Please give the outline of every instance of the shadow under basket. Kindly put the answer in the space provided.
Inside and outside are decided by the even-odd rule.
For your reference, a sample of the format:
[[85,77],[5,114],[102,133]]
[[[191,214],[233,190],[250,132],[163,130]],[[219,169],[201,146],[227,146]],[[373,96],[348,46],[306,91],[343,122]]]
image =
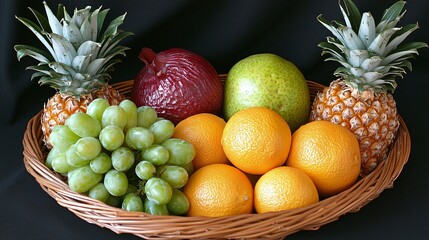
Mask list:
[[[400,125],[395,141],[392,145],[387,158],[370,174],[360,179],[350,188],[338,194],[304,208],[260,214],[255,213],[224,217],[154,216],[140,212],[129,212],[113,207],[84,195],[71,191],[63,177],[45,166],[44,162],[48,152],[43,143],[40,119],[42,112],[38,112],[28,123],[23,139],[23,148],[24,162],[26,169],[36,180],[44,191],[57,201],[59,205],[63,206],[85,221],[109,229],[118,234],[133,234],[142,238],[149,239],[171,238],[180,239],[215,238],[242,239],[250,238],[271,239],[279,239],[302,230],[316,230],[323,225],[335,221],[343,215],[352,212],[356,212],[376,197],[385,189],[393,187],[393,183],[401,172],[409,157],[411,145],[409,133],[403,119],[399,117]],[[133,81],[129,81],[113,84],[116,89],[129,98]],[[324,86],[314,82],[307,81],[312,99]],[[225,81],[225,75],[221,75],[221,79]]]

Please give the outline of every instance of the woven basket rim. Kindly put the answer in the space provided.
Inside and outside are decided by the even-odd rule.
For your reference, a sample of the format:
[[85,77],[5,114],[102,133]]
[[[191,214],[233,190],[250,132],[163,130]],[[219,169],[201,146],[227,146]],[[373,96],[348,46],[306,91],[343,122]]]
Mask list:
[[[401,116],[399,116],[400,125],[396,139],[392,145],[387,158],[370,174],[360,179],[350,188],[340,193],[303,208],[260,214],[255,213],[224,217],[153,216],[145,213],[137,212],[128,212],[121,209],[109,206],[101,202],[71,191],[61,175],[52,171],[43,164],[47,153],[43,143],[40,119],[42,110],[29,120],[23,139],[23,159],[26,169],[35,179],[44,191],[56,200],[58,204],[66,208],[85,221],[111,230],[116,233],[128,233],[147,239],[155,239],[173,237],[179,239],[202,238],[282,238],[301,230],[316,230],[323,225],[335,221],[345,214],[359,211],[364,206],[377,197],[386,189],[393,187],[393,183],[400,174],[410,155],[411,143],[409,132],[407,127]],[[133,80],[111,84],[114,88],[128,96],[132,88]],[[312,81],[307,82],[312,97],[325,86]],[[224,80],[227,75],[223,74],[219,76]]]

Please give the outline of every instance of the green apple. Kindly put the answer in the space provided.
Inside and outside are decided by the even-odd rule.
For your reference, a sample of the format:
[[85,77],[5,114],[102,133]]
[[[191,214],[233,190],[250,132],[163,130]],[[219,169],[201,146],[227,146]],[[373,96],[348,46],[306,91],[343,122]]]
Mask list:
[[224,116],[227,120],[235,113],[248,107],[259,106],[267,107],[273,109],[285,119],[292,131],[296,130],[300,126],[308,121],[310,109],[310,99],[309,90],[302,72],[291,62],[277,55],[269,53],[254,54],[236,63],[229,71],[225,84],[224,101]]

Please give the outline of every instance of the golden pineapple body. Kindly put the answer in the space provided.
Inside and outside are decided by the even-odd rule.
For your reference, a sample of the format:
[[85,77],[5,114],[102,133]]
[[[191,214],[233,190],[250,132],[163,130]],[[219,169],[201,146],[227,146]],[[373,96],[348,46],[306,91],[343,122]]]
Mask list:
[[322,92],[318,93],[313,103],[310,116],[310,121],[319,120],[327,120],[342,125],[354,133],[358,139],[360,145],[362,162],[361,175],[365,175],[371,172],[380,162],[386,158],[390,144],[394,141],[399,125],[399,121],[397,113],[396,103],[393,97],[390,93],[375,93],[367,91],[360,94],[347,85],[344,81],[340,80],[332,81],[330,86],[325,88]]
[[316,97],[313,103],[310,120],[327,120],[341,125],[347,128],[357,136],[360,145],[362,162],[361,175],[366,175],[373,171],[378,164],[386,158],[389,147],[394,141],[399,125],[396,104],[391,94],[397,88],[396,78],[403,77],[407,70],[411,70],[411,63],[409,59],[414,58],[420,48],[427,48],[429,44],[422,42],[403,42],[411,33],[419,28],[417,24],[411,24],[401,27],[395,26],[405,14],[405,1],[398,1],[385,10],[381,19],[377,24],[371,12],[361,13],[352,0],[338,1],[345,22],[336,20],[330,21],[326,19],[321,15],[317,16],[318,21],[330,31],[333,36],[328,36],[325,41],[317,45],[323,49],[322,55],[330,55],[325,61],[335,61],[341,65],[333,73],[338,79]]
[[108,100],[111,105],[118,105],[125,97],[108,84],[106,84],[98,90],[94,91],[90,94],[81,95],[79,99],[73,96],[58,92],[52,97],[48,101],[43,109],[43,113],[41,118],[41,122],[45,145],[49,148],[53,147],[49,140],[50,133],[52,132],[52,128],[57,125],[63,125],[68,117],[74,113],[79,112],[86,112],[87,107],[94,99],[99,98],[104,98]]

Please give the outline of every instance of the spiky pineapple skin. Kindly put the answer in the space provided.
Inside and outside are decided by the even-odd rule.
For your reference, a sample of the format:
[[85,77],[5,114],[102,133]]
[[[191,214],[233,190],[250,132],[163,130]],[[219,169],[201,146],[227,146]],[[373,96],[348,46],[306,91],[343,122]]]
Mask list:
[[41,119],[41,123],[43,135],[43,141],[45,142],[45,146],[49,149],[53,147],[49,139],[51,133],[54,126],[59,125],[63,125],[68,117],[74,113],[79,112],[86,112],[88,106],[94,99],[99,98],[104,98],[108,100],[111,105],[117,105],[124,99],[123,95],[111,86],[105,83],[100,89],[96,90],[89,94],[81,95],[79,99],[76,97],[58,92],[48,100],[43,109]]
[[330,83],[329,87],[326,87],[316,95],[311,108],[310,121],[325,120],[341,125],[345,127],[355,134],[359,142],[361,154],[361,176],[369,175],[387,156],[389,147],[393,142],[399,127],[399,118],[397,112],[396,102],[390,93],[374,93],[373,97],[367,97],[355,92],[340,78]]

